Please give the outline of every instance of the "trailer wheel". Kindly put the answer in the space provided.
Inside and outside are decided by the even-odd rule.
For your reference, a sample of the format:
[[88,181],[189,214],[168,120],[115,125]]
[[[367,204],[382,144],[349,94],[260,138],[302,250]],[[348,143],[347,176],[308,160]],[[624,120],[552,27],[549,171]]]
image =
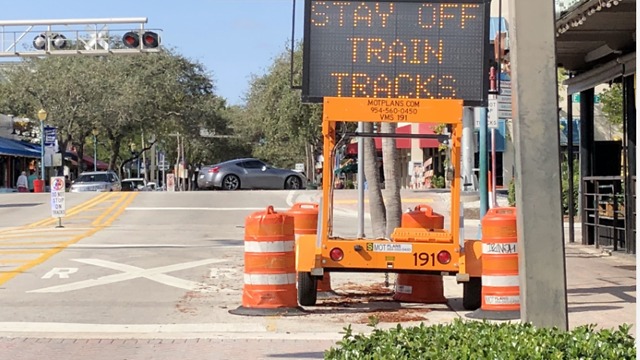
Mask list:
[[317,298],[317,279],[312,276],[310,272],[299,272],[297,275],[297,287],[298,301],[300,305],[305,306],[312,306],[316,304]]
[[475,310],[481,307],[481,288],[482,286],[480,277],[471,277],[468,282],[463,283],[463,305],[464,309],[469,310]]

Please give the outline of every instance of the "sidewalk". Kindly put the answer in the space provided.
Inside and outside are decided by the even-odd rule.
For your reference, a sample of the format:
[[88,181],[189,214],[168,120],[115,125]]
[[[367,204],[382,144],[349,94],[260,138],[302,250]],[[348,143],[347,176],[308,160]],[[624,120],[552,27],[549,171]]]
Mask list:
[[[574,223],[575,243],[569,243],[569,224],[565,222],[565,249],[569,326],[574,327],[587,324],[596,324],[598,328],[616,328],[624,323],[636,325],[636,270],[635,255],[613,253],[581,244],[581,223]],[[440,191],[424,191],[402,190],[403,208],[412,207],[422,202],[445,216],[445,226],[448,226],[448,214],[450,207],[450,193]],[[357,217],[357,191],[337,190],[335,196],[336,216],[346,216]],[[479,219],[465,219],[464,230],[466,239],[480,239]],[[462,287],[455,283],[454,277],[445,277],[447,297],[457,299],[462,297]],[[462,204],[466,209],[479,205],[479,201],[470,198]],[[451,304],[455,310],[464,315],[461,304],[457,305],[455,299]],[[498,202],[502,207],[507,205],[505,196],[498,196]],[[364,210],[368,212],[368,203]]]

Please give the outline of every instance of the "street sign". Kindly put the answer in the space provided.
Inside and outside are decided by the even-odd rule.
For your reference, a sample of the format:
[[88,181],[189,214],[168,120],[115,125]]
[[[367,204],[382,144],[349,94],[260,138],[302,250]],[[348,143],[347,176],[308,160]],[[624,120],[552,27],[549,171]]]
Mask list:
[[488,128],[498,128],[498,121],[499,117],[498,114],[498,110],[499,104],[497,99],[492,97],[489,100],[488,113],[487,122]]
[[65,196],[65,177],[50,177],[51,191],[51,213],[53,218],[61,218],[66,215]]
[[175,192],[175,174],[167,174],[166,177],[167,192]]
[[169,170],[170,166],[170,165],[168,161],[161,161],[163,162],[159,162],[158,166],[159,170],[164,171],[165,171]]

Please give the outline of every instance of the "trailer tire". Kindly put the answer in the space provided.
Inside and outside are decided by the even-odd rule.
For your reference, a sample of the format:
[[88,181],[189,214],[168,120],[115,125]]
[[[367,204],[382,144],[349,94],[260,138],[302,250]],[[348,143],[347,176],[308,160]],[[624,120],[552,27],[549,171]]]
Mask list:
[[471,277],[468,282],[463,282],[463,306],[465,310],[475,310],[481,307],[481,288],[482,286],[480,277]]
[[297,287],[298,301],[301,306],[314,306],[317,301],[317,279],[312,276],[310,272],[299,272],[297,275]]

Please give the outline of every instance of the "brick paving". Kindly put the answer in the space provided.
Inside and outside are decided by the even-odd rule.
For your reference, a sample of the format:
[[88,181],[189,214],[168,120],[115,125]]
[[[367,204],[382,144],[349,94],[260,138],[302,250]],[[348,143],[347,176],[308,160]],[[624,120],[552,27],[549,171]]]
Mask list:
[[334,345],[334,341],[322,340],[317,341],[297,340],[217,339],[152,339],[148,340],[122,339],[90,339],[86,340],[68,339],[8,338],[0,338],[0,359],[5,360],[163,360],[225,360],[229,359],[266,360],[323,359],[324,350]]

